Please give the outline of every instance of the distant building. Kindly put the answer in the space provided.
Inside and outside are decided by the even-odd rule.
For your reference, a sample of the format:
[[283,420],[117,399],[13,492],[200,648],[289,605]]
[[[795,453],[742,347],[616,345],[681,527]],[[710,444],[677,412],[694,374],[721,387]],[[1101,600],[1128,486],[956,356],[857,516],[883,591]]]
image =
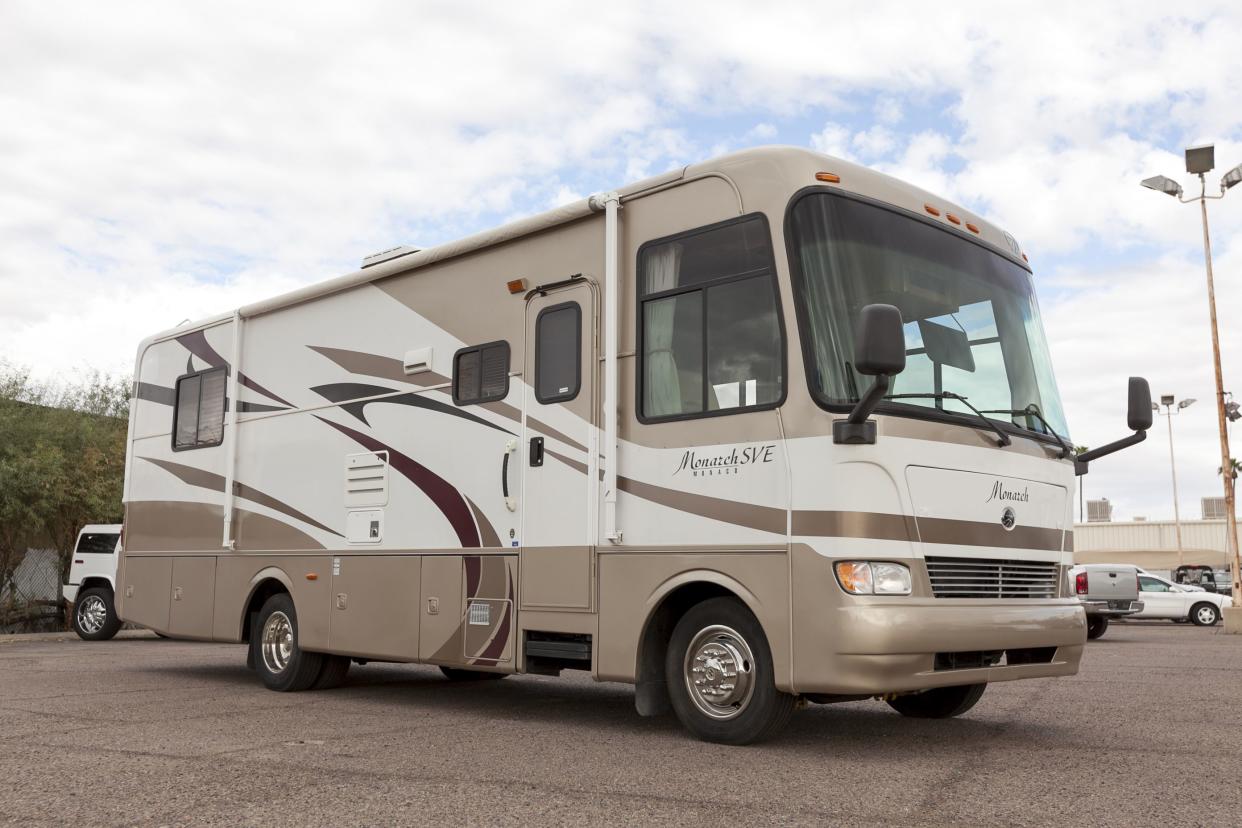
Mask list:
[[1113,507],[1110,501],[1106,498],[1094,500],[1087,500],[1086,504],[1087,508],[1087,523],[1096,523],[1111,522],[1112,518]]
[[1226,509],[1224,496],[1218,497],[1205,497],[1201,498],[1202,519],[1207,520],[1223,520],[1226,515]]

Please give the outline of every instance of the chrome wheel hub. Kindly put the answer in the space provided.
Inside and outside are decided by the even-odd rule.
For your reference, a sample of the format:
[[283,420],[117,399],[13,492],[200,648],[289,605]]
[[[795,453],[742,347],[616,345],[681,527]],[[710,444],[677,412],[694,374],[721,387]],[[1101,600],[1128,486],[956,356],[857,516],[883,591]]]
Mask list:
[[754,686],[753,674],[754,662],[752,651],[742,636],[732,629],[722,625],[713,625],[702,630],[695,636],[687,650],[684,663],[685,682],[691,700],[700,711],[712,718],[722,720],[734,718],[744,711],[753,694]]
[[1215,618],[1215,614],[1214,610],[1208,607],[1203,607],[1198,610],[1198,620],[1203,624],[1209,624],[1213,622]]
[[99,632],[106,622],[107,612],[106,606],[102,598],[97,595],[90,595],[81,601],[76,610],[79,627],[84,631],[91,634]]
[[292,623],[287,615],[279,610],[269,616],[264,625],[261,638],[261,651],[265,667],[272,673],[281,673],[286,669],[292,658],[295,646]]

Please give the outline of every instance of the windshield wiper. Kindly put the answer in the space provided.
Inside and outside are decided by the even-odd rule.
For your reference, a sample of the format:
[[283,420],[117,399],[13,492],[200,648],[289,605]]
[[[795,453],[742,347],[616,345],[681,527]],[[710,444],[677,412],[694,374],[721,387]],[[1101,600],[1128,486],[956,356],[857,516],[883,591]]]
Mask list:
[[933,399],[942,400],[946,399],[958,401],[962,403],[978,416],[986,425],[998,435],[998,446],[1009,446],[1012,442],[1009,436],[992,421],[970,403],[965,396],[951,392],[907,393],[888,395],[883,399],[890,400],[909,398]]
[[1024,409],[987,410],[980,413],[985,414],[990,413],[1007,414],[1013,416],[1035,416],[1044,427],[1047,433],[1054,438],[1062,450],[1060,459],[1067,459],[1073,454],[1073,450],[1055,430],[1044,417],[1035,403],[1031,403]]

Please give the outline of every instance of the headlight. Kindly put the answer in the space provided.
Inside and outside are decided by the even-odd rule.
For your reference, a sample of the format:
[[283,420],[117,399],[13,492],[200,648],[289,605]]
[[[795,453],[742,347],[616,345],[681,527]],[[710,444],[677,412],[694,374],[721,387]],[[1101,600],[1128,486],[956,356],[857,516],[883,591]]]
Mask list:
[[909,595],[913,589],[909,569],[904,565],[886,562],[850,561],[839,561],[834,567],[839,584],[848,593],[858,595],[874,594],[889,595]]

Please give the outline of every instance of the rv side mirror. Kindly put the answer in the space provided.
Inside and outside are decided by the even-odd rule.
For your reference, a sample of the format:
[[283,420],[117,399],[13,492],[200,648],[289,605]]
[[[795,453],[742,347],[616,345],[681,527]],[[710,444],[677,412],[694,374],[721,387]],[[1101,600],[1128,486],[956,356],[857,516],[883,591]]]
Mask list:
[[1134,432],[1144,432],[1151,428],[1153,421],[1153,408],[1149,385],[1146,379],[1141,377],[1130,377],[1128,393],[1128,427]]
[[833,421],[834,444],[874,444],[876,440],[876,423],[868,419],[875,408],[888,392],[890,385],[890,378],[904,370],[906,360],[905,341],[901,313],[895,306],[884,304],[871,304],[862,309],[855,333],[855,368],[859,373],[875,377],[874,382],[846,419]]
[[1149,385],[1146,379],[1141,377],[1129,377],[1127,425],[1135,432],[1130,436],[1075,456],[1075,473],[1080,476],[1087,473],[1089,462],[1136,444],[1145,440],[1147,430],[1151,427],[1153,420],[1153,410]]
[[902,317],[898,307],[886,304],[871,304],[862,309],[855,337],[855,367],[861,374],[875,376],[892,376],[902,372],[906,363],[906,356]]

